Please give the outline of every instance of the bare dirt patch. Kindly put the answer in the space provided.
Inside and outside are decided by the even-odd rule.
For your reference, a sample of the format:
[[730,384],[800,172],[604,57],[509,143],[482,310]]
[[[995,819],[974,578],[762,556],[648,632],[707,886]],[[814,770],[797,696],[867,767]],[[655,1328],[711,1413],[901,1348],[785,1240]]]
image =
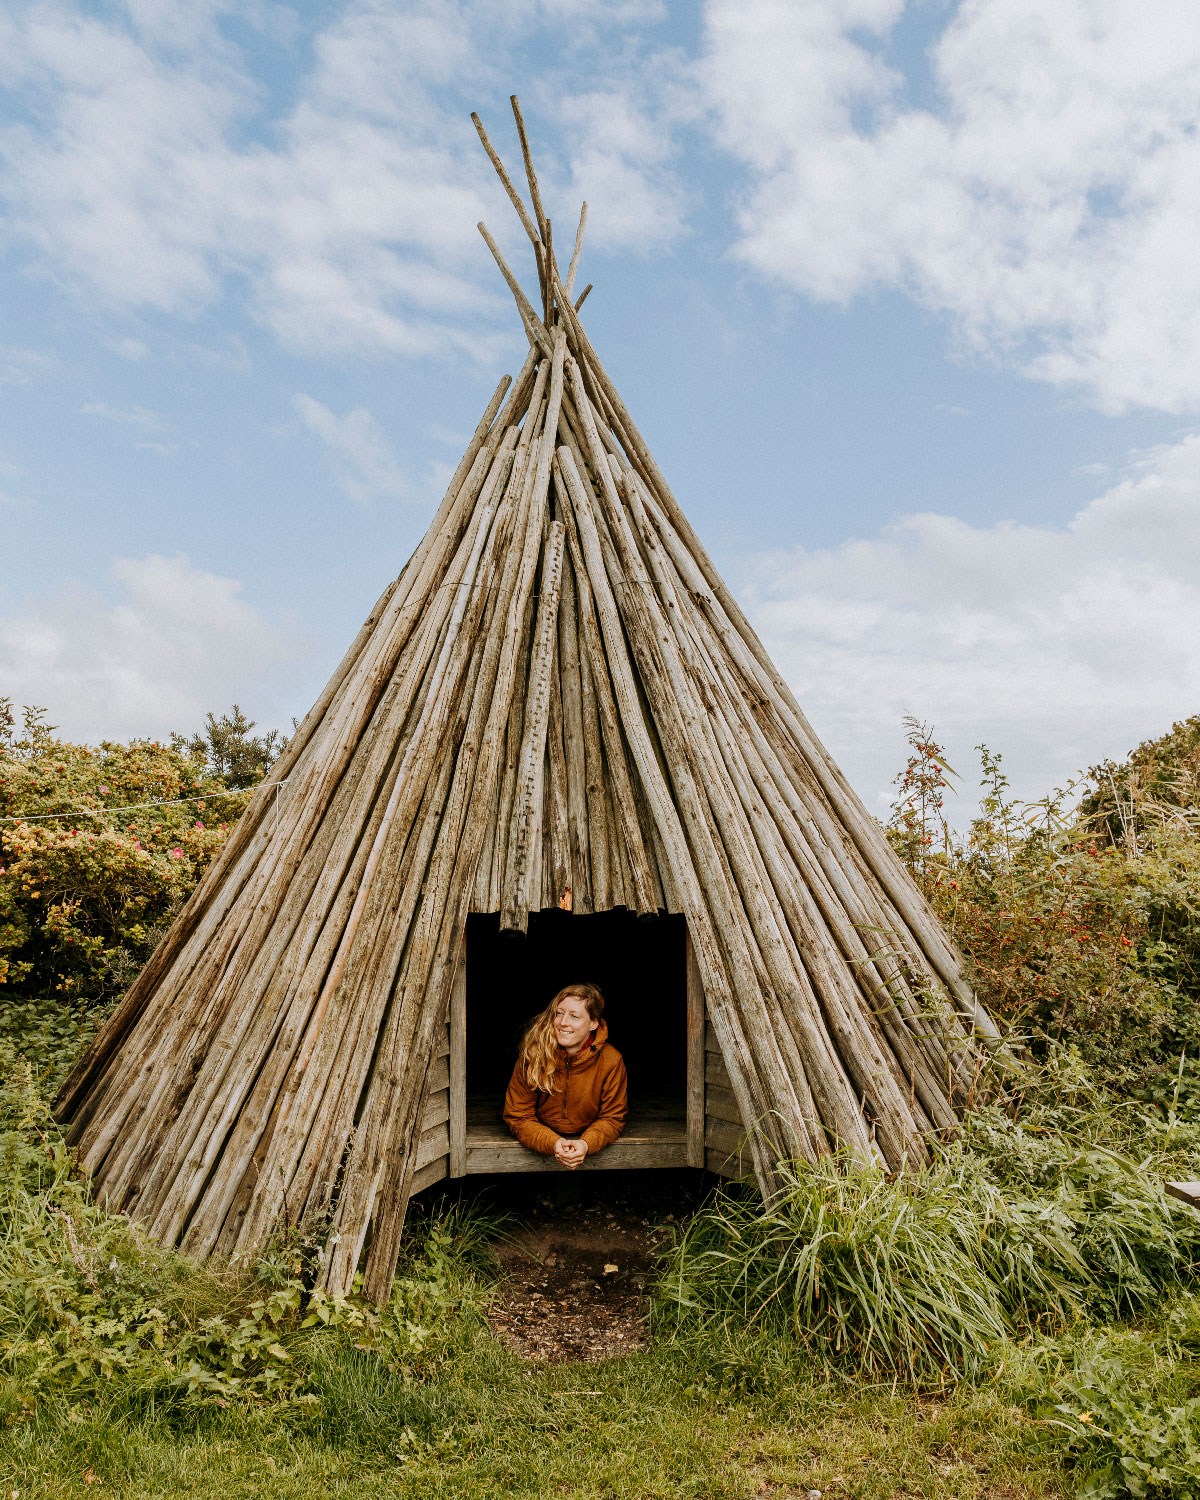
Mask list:
[[650,1286],[656,1249],[688,1209],[675,1197],[672,1208],[643,1194],[587,1194],[581,1202],[561,1202],[551,1193],[539,1198],[522,1217],[521,1227],[496,1249],[502,1272],[489,1317],[499,1337],[521,1357],[543,1362],[596,1361],[630,1353],[646,1345]]

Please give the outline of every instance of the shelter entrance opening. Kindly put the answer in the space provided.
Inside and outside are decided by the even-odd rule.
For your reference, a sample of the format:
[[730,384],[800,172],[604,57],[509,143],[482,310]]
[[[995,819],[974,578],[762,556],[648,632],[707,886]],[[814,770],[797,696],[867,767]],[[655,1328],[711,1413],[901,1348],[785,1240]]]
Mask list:
[[[623,1135],[585,1164],[593,1168],[674,1167],[688,1165],[689,1073],[703,1029],[703,1017],[688,1019],[697,997],[690,995],[686,924],[682,916],[639,917],[623,910],[587,915],[548,910],[531,914],[527,935],[500,931],[498,913],[469,917],[465,953],[465,981],[456,986],[459,1003],[451,1015],[451,1143],[460,1134],[458,1173],[562,1170],[554,1160],[528,1150],[512,1138],[501,1117],[505,1093],[527,1024],[566,984],[596,983],[604,994],[609,1038],[625,1059],[629,1083],[629,1111]],[[698,1067],[703,1071],[702,1039]]]

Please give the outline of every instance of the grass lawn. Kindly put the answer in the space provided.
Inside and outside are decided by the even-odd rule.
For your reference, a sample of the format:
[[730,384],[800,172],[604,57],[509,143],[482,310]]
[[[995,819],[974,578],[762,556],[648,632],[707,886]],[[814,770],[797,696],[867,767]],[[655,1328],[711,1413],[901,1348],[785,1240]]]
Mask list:
[[378,1358],[342,1343],[322,1357],[315,1378],[322,1409],[256,1410],[238,1406],[169,1414],[51,1404],[4,1434],[0,1465],[5,1493],[28,1497],[110,1493],[148,1497],[354,1497],[575,1497],[702,1497],[706,1500],[820,1492],[828,1496],[1012,1497],[1070,1494],[1051,1434],[997,1388],[965,1390],[940,1399],[887,1388],[851,1388],[752,1355],[743,1366],[715,1367],[671,1343],[601,1364],[524,1365],[476,1323],[427,1381],[416,1383],[389,1372]]
[[[103,1494],[229,1500],[239,1497],[613,1497],[736,1500],[756,1496],[969,1499],[1073,1495],[1083,1480],[1096,1500],[1195,1500],[1200,1472],[1200,1309],[1192,1294],[1200,1258],[1200,1223],[1157,1184],[1172,1156],[1128,1153],[1107,1114],[1088,1115],[1061,1129],[1062,1107],[1027,1109],[1020,1124],[988,1111],[973,1119],[970,1148],[955,1148],[914,1183],[808,1168],[770,1205],[736,1190],[663,1214],[641,1198],[570,1207],[538,1225],[537,1274],[522,1282],[498,1245],[514,1247],[536,1218],[449,1199],[418,1220],[386,1310],[302,1292],[303,1243],[283,1242],[252,1268],[197,1267],[95,1206],[42,1117],[26,1071],[9,1085],[11,1128],[0,1141],[0,1500]],[[585,1288],[615,1296],[623,1276],[656,1308],[647,1346],[610,1359],[537,1361],[522,1357],[514,1285],[540,1337],[554,1319],[603,1321]],[[656,1223],[665,1236],[652,1260],[632,1262],[633,1226]],[[628,1242],[609,1267],[606,1233]]]

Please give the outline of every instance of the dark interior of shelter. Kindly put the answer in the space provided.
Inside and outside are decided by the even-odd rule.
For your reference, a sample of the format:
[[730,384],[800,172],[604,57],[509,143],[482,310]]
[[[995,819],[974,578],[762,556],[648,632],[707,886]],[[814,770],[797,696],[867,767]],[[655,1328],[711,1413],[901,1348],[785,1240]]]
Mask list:
[[469,1124],[497,1120],[526,1025],[565,985],[584,982],[597,984],[604,996],[609,1038],[625,1059],[629,1081],[630,1118],[684,1118],[686,1086],[686,923],[681,915],[641,917],[623,910],[587,915],[548,910],[531,914],[527,934],[500,931],[499,914],[473,915],[468,919],[466,959],[466,1087]]

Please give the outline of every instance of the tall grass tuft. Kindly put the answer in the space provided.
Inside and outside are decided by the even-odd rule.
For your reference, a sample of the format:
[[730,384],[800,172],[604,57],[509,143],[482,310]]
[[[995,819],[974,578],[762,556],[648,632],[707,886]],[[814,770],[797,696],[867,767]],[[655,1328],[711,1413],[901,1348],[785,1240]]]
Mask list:
[[993,1110],[972,1123],[970,1140],[946,1148],[931,1169],[894,1178],[835,1157],[815,1166],[794,1163],[785,1170],[785,1187],[770,1204],[735,1188],[721,1193],[684,1228],[664,1254],[655,1310],[661,1324],[679,1335],[702,1330],[737,1339],[751,1326],[795,1340],[818,1358],[878,1378],[900,1378],[924,1386],[980,1377],[996,1364],[1010,1340],[1034,1329],[1054,1331],[1086,1316],[1129,1314],[1193,1275],[1200,1261],[1200,1217],[1164,1194],[1159,1158],[1135,1156],[1085,1134],[1065,1135],[1035,1117],[1020,1126]]
[[917,1384],[940,1383],[951,1369],[976,1374],[993,1345],[1004,1340],[1009,1326],[995,1285],[964,1247],[979,1240],[980,1218],[949,1181],[900,1182],[832,1160],[815,1168],[791,1167],[783,1190],[769,1206],[729,1191],[690,1221],[668,1255],[658,1293],[658,1308],[680,1327],[701,1322],[735,1336],[748,1324],[791,1336],[822,1356],[879,1375],[903,1374]]

